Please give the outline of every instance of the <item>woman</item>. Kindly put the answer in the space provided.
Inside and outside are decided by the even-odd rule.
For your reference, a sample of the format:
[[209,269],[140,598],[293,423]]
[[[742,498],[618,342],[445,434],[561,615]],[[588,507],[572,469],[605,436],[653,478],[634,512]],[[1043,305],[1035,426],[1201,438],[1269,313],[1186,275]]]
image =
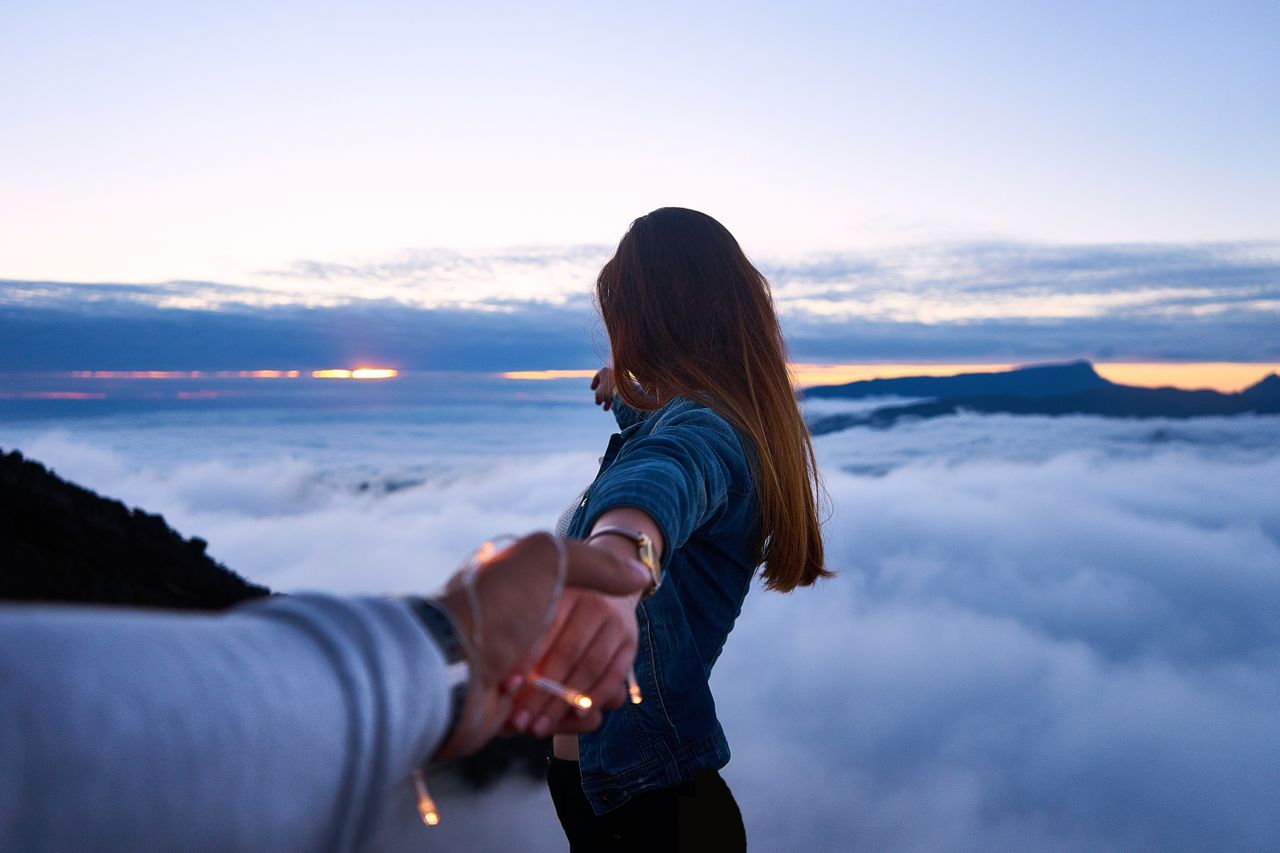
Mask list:
[[[613,410],[622,431],[611,439],[598,474],[569,519],[568,535],[632,558],[652,544],[656,584],[644,595],[621,599],[582,595],[558,629],[560,645],[587,644],[609,608],[637,609],[638,647],[625,643],[597,650],[596,665],[567,671],[544,657],[539,671],[578,689],[621,683],[632,666],[644,701],[611,711],[598,732],[556,737],[548,784],[573,851],[614,850],[734,849],[746,846],[740,814],[718,772],[730,759],[727,745],[707,682],[759,565],[768,589],[786,592],[826,575],[816,505],[818,478],[810,442],[788,379],[784,345],[767,283],[723,226],[707,215],[682,208],[661,208],[635,221],[598,277],[597,297],[611,345],[613,369],[596,375],[597,402]],[[511,726],[538,735],[546,733],[551,699],[521,696]],[[611,690],[608,707],[621,702]]]

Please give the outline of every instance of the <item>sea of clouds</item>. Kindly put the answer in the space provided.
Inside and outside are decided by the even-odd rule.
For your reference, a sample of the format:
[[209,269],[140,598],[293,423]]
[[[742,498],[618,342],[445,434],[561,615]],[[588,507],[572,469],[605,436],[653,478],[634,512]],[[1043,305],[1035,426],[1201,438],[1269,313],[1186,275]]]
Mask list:
[[[1280,422],[1276,417],[1175,422],[967,415],[824,436],[817,441],[830,498],[827,544],[837,579],[787,596],[753,590],[712,680],[734,757],[724,772],[743,809],[753,849],[765,851],[1275,850],[1280,844]],[[265,414],[141,423],[125,419],[0,425],[0,447],[16,447],[79,483],[164,515],[182,533],[208,539],[211,553],[237,571],[276,589],[375,593],[434,589],[477,543],[495,534],[547,528],[592,476],[609,429],[608,418],[581,408],[534,407],[442,418],[273,420]],[[563,850],[564,842],[543,789],[510,779],[486,795],[446,794],[438,844],[477,849]],[[386,835],[415,850],[426,842],[407,801],[390,808]]]

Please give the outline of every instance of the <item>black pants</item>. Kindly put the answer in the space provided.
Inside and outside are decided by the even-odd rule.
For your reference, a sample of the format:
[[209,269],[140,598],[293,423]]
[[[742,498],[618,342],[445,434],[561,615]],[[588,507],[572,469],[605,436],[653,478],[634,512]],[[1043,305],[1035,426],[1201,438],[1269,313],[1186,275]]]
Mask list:
[[660,853],[667,851],[697,851],[735,853],[746,850],[745,830],[737,804],[719,773],[713,770],[697,770],[692,780],[673,787],[639,794],[620,807],[603,815],[595,815],[582,790],[578,762],[550,758],[548,773],[548,785],[559,818],[570,844],[571,853],[631,852]]

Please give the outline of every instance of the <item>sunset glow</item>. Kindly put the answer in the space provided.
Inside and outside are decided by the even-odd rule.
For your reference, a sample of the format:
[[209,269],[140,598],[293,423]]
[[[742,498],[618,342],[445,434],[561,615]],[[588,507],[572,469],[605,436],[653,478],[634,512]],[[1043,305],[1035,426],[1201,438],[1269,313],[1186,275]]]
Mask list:
[[[1144,387],[1174,387],[1188,390],[1209,389],[1225,393],[1235,393],[1256,383],[1272,372],[1280,374],[1280,363],[1208,362],[1196,363],[1136,362],[1095,363],[1095,368],[1102,377],[1116,383]],[[951,376],[964,373],[984,373],[1005,371],[1028,365],[1016,363],[868,363],[858,364],[790,363],[789,369],[795,388],[844,384],[851,382],[913,376]],[[540,381],[570,379],[591,379],[596,370],[549,370],[505,371],[501,378],[522,381]]]
[[539,381],[582,378],[589,379],[593,378],[598,370],[586,369],[584,370],[538,370],[512,371],[501,373],[502,378],[513,380],[530,381]]
[[1096,363],[1095,368],[1101,376],[1115,383],[1145,387],[1162,387],[1167,386],[1191,390],[1198,389],[1210,389],[1225,393],[1235,393],[1255,384],[1271,373],[1280,374],[1280,363],[1245,363],[1215,362],[1178,364],[1158,363],[1117,363]]
[[[1144,387],[1173,387],[1187,390],[1210,389],[1225,393],[1234,393],[1255,384],[1272,372],[1280,373],[1280,363],[1216,363],[1118,362],[1093,364],[1097,373],[1107,380],[1120,384]],[[790,364],[794,384],[798,387],[844,383],[880,378],[895,378],[909,376],[949,376],[964,373],[1000,372],[1024,365],[1009,363],[963,364]]]
[[[1280,363],[1246,363],[1224,362],[1182,363],[1156,362],[1117,362],[1113,363],[1093,363],[1097,373],[1107,380],[1120,384],[1142,387],[1173,387],[1187,390],[1208,389],[1226,393],[1238,392],[1260,381],[1270,373],[1280,373]],[[909,376],[949,376],[965,373],[999,372],[1027,365],[1009,363],[963,364],[812,364],[796,363],[790,365],[794,385],[798,387],[841,384],[879,378],[895,378]]]
[[399,371],[393,369],[377,368],[358,368],[353,370],[349,369],[327,369],[310,371],[311,378],[321,379],[343,379],[366,380],[390,379],[398,377]]

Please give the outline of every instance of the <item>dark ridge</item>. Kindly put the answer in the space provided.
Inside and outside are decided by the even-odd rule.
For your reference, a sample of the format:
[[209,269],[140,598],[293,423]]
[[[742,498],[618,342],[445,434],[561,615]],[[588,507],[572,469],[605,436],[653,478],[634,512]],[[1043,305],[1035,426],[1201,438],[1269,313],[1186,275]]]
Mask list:
[[1089,361],[1076,361],[1070,363],[1024,367],[1002,372],[970,373],[944,377],[922,376],[867,380],[832,386],[816,386],[803,391],[805,397],[820,398],[856,399],[880,396],[940,398],[994,396],[1040,397],[1112,387],[1112,383],[1098,375]]
[[1274,374],[1239,394],[1225,394],[1210,390],[1190,391],[1172,388],[1147,388],[1117,385],[1091,391],[1036,397],[1002,396],[953,397],[912,404],[882,407],[865,414],[840,414],[812,419],[809,430],[815,435],[827,434],[858,426],[887,427],[903,419],[925,419],[969,412],[1056,416],[1080,414],[1119,418],[1185,418],[1250,414],[1280,414],[1280,380]]
[[[185,539],[170,528],[161,516],[134,509],[66,481],[16,452],[0,453],[0,601],[89,603],[174,609],[216,611],[271,594],[269,590],[242,578],[205,554],[206,542],[198,538]],[[466,787],[483,788],[512,771],[536,778],[544,774],[548,742],[518,737],[494,741],[477,753],[447,767],[447,772],[458,777]]]
[[96,603],[198,610],[217,610],[270,594],[267,588],[250,583],[205,554],[206,542],[200,538],[185,539],[168,526],[162,517],[134,509],[67,482],[16,451],[0,455],[0,600]]
[[1273,401],[1280,400],[1280,375],[1271,373],[1254,385],[1241,392],[1242,396],[1254,401]]

